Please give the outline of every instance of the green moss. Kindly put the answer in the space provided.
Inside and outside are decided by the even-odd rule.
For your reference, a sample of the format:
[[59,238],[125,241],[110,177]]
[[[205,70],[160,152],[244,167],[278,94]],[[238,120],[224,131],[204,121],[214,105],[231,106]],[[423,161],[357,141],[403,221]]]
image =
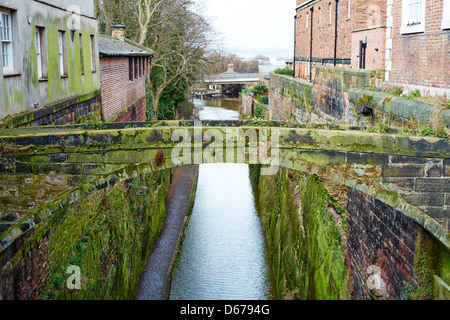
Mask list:
[[437,245],[426,231],[419,228],[414,260],[414,269],[419,282],[418,286],[411,288],[409,286],[408,298],[414,300],[429,300],[433,298],[433,292],[434,274],[436,273],[437,261]]
[[[271,255],[274,262],[274,271],[277,282],[277,287],[280,297],[291,297],[293,293],[300,299],[318,299],[323,300],[348,298],[346,274],[342,238],[332,214],[327,210],[331,199],[322,183],[313,176],[293,173],[281,168],[277,176],[261,176],[258,188],[258,195],[262,220]],[[299,191],[296,196],[296,186]]]
[[[56,214],[48,224],[50,228],[45,232],[49,237],[49,247],[51,251],[47,265],[48,276],[42,284],[40,299],[97,300],[133,299],[141,273],[147,257],[156,242],[165,219],[165,202],[170,182],[165,171],[156,173],[139,176],[130,181],[117,184],[113,187],[96,192]],[[70,291],[65,285],[68,278],[66,271],[69,265],[75,265],[81,268],[82,282],[82,290]]]
[[10,104],[9,99],[8,91],[6,86],[4,86],[4,90],[5,104],[5,110],[8,111],[9,107]]

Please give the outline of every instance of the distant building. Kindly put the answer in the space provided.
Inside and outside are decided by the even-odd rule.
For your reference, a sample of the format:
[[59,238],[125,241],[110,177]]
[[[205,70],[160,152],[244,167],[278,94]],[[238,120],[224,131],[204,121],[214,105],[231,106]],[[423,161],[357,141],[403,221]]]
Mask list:
[[113,37],[103,36],[99,37],[100,68],[101,80],[103,115],[106,122],[126,122],[145,121],[147,104],[145,82],[150,70],[151,58],[154,56],[150,50],[131,41],[125,39],[124,26],[113,26]]
[[312,80],[315,74],[315,67],[319,65],[333,65],[343,67],[370,69],[384,69],[385,65],[386,6],[386,0],[370,0],[366,1],[358,0],[321,0],[317,1],[309,0],[297,0],[296,17],[296,37],[294,66],[296,78]]
[[219,91],[223,95],[227,97],[238,97],[241,90],[245,87],[250,87],[259,82],[259,73],[239,73],[235,72],[233,64],[229,64],[226,72],[216,75],[205,76],[203,81],[211,90],[211,86],[215,86],[214,88]]
[[285,61],[286,67],[287,68],[290,70],[294,70],[294,59],[290,58],[292,59],[288,59]]
[[259,65],[259,82],[265,84],[269,89],[270,85],[270,74],[277,69],[283,68],[283,66],[275,65]]
[[100,93],[100,81],[98,51],[98,24],[94,16],[94,5],[92,0],[71,1],[67,0],[37,1],[33,0],[2,0],[0,6],[0,53],[2,57],[0,61],[0,121],[4,127],[35,126],[55,124],[72,124],[92,120],[101,120]]
[[440,95],[450,98],[450,0],[388,0],[387,32],[386,43],[386,79],[388,87],[394,85],[402,87],[406,93],[412,90],[419,89],[423,96],[430,95]]

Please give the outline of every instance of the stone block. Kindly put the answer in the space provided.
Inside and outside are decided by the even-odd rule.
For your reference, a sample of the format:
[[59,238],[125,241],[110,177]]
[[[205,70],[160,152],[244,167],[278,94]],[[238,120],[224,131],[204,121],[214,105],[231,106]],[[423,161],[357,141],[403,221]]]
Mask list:
[[385,177],[423,177],[424,175],[424,167],[420,165],[384,165],[382,171],[382,176]]
[[446,193],[450,192],[450,179],[448,178],[418,178],[416,181],[416,192],[435,192]]
[[388,187],[389,189],[397,191],[401,193],[405,193],[414,191],[415,189],[415,183],[414,178],[383,178],[382,183]]
[[392,156],[390,157],[390,161],[391,163],[400,164],[425,164],[428,160],[425,158],[416,157],[400,156]]
[[450,177],[450,159],[444,159],[444,168],[443,173],[445,177]]
[[354,164],[375,165],[387,165],[389,162],[389,156],[381,154],[375,154],[353,153],[348,153],[347,156],[347,163],[350,164]]
[[428,177],[441,177],[443,173],[443,166],[440,164],[433,164],[431,165],[427,165],[425,168],[425,175]]
[[413,205],[418,207],[422,207],[427,206],[427,207],[434,206],[444,206],[444,194],[440,193],[411,193],[413,194],[403,195],[401,196],[409,203]]

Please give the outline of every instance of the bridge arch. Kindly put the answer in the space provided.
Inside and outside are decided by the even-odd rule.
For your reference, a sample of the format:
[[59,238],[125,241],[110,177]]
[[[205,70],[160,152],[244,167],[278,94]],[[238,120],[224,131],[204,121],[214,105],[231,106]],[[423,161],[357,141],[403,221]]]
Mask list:
[[[0,141],[10,146],[6,158],[12,160],[13,166],[3,166],[3,173],[18,172],[24,173],[71,172],[78,170],[87,175],[98,176],[99,186],[104,182],[105,176],[117,177],[120,181],[124,177],[120,170],[134,164],[141,171],[143,163],[150,171],[184,165],[211,163],[243,163],[285,168],[311,174],[357,190],[373,197],[398,210],[421,225],[446,246],[450,247],[448,232],[444,223],[440,223],[426,213],[426,207],[419,207],[410,203],[411,196],[403,196],[396,188],[404,183],[401,179],[415,179],[420,188],[429,188],[437,192],[427,192],[428,196],[449,192],[449,142],[444,139],[380,134],[351,130],[331,130],[308,128],[269,127],[270,123],[258,123],[235,121],[210,121],[206,122],[169,122],[154,124],[135,124],[136,128],[86,130],[82,127],[25,130],[26,134],[2,135]],[[155,158],[160,149],[164,155],[164,163],[157,164]],[[439,168],[443,172],[441,176],[431,175],[429,170]],[[437,216],[445,216],[448,208],[443,201],[442,214]],[[85,185],[77,187],[87,189]]]
[[[427,213],[426,208],[411,204],[411,193],[423,194],[423,188],[428,188],[427,196],[434,197],[438,194],[449,192],[448,178],[449,154],[448,141],[444,139],[379,134],[353,130],[286,127],[277,123],[230,121],[198,122],[173,122],[145,123],[113,127],[104,126],[100,127],[43,128],[25,129],[21,132],[7,131],[0,132],[0,140],[3,145],[3,161],[0,167],[2,173],[36,174],[57,173],[84,175],[90,177],[24,217],[1,235],[0,253],[16,243],[18,239],[56,212],[99,191],[139,176],[185,165],[211,163],[235,163],[258,164],[272,168],[284,168],[319,177],[376,199],[415,222],[436,239],[446,250],[450,249],[449,237],[446,218],[442,221]],[[448,208],[444,199],[439,217],[446,216]],[[412,191],[403,189],[405,181],[414,183]],[[274,174],[270,169],[263,174]],[[437,171],[441,172],[440,176],[433,173]]]

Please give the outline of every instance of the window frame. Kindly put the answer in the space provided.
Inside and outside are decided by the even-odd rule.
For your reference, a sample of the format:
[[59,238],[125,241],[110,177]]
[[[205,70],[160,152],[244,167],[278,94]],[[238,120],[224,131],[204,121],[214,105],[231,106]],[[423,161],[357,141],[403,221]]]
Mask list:
[[441,25],[441,29],[445,30],[446,29],[450,29],[450,0],[443,0],[443,12]]
[[318,9],[319,14],[317,15],[319,15],[318,22],[318,27],[320,28],[322,21],[322,11],[320,6]]
[[348,13],[347,20],[350,20],[351,18],[351,0],[348,0]]
[[83,42],[84,36],[83,38],[83,34],[80,30],[78,39],[79,37],[80,60],[81,75],[83,75],[85,74],[84,70],[85,64],[84,57]]
[[329,2],[329,20],[328,25],[331,25],[332,21],[332,4],[333,3]]
[[[3,74],[6,75],[14,73],[14,52],[13,33],[13,29],[12,20],[13,16],[11,11],[4,9],[0,9],[0,17],[3,21],[3,16],[8,17],[8,27],[2,27],[0,28],[8,30],[8,40],[3,40],[2,36],[3,30],[0,31],[0,40],[1,46],[2,60]],[[3,61],[5,57],[5,53],[3,51],[4,46],[8,49],[7,56],[8,62],[8,66],[4,65]]]
[[66,32],[63,30],[59,30],[58,33],[59,54],[60,71],[60,76],[64,77],[68,75],[67,68],[67,63],[66,38]]
[[96,50],[95,35],[90,34],[91,52],[91,64],[92,72],[95,73],[97,69],[96,66]]
[[[403,34],[421,33],[425,32],[425,12],[426,0],[402,0],[402,20],[401,24],[400,33]],[[412,24],[410,23],[411,19],[410,14],[411,16],[411,2],[419,3],[417,2],[420,1],[420,21]]]
[[47,67],[46,60],[47,58],[45,42],[46,38],[46,33],[45,35],[46,30],[45,27],[37,26],[36,25],[35,34],[35,47],[37,63],[37,72],[38,78],[39,80],[43,80],[47,79]]

